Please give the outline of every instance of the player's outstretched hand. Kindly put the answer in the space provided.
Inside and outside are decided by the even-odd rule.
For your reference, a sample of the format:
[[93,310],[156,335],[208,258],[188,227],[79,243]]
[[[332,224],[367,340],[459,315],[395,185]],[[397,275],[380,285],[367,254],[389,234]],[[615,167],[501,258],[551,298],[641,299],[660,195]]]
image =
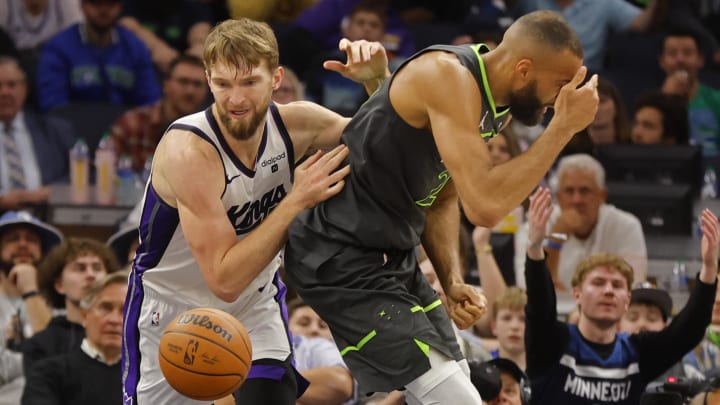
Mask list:
[[322,64],[325,69],[337,72],[343,76],[354,81],[362,83],[372,80],[381,79],[385,77],[387,73],[388,60],[385,48],[378,42],[371,42],[364,40],[352,41],[345,38],[340,40],[338,47],[340,50],[346,53],[347,59],[346,63],[333,60],[326,61]]
[[294,173],[295,181],[292,189],[287,198],[293,198],[304,208],[310,208],[338,193],[344,186],[344,178],[350,171],[349,165],[338,168],[348,155],[348,148],[344,145],[340,145],[329,151],[325,152],[319,151],[308,158],[301,164],[297,166]]
[[448,299],[448,308],[450,316],[453,321],[459,329],[466,329],[470,327],[478,321],[486,311],[487,301],[485,297],[479,292],[478,288],[467,284],[452,284],[445,293]]
[[579,86],[585,78],[587,73],[587,68],[583,65],[576,73],[572,80],[561,88],[554,105],[554,116],[553,120],[565,131],[569,133],[574,134],[586,128],[594,119],[598,108],[599,98],[597,90],[598,78],[595,73],[584,85]]

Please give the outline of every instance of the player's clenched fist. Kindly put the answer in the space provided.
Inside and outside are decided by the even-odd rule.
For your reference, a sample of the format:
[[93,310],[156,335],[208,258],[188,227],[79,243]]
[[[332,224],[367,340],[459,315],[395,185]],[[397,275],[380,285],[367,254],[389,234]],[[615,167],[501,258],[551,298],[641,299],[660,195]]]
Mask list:
[[459,329],[465,329],[471,326],[478,321],[486,311],[487,301],[485,297],[479,291],[476,287],[465,284],[452,284],[446,293],[448,300],[448,308],[450,317]]
[[578,87],[584,79],[587,73],[587,68],[583,66],[576,73],[572,80],[561,88],[554,106],[555,114],[553,121],[564,130],[574,134],[586,128],[594,119],[598,108],[599,98],[597,90],[598,78],[596,74],[591,77],[583,86]]

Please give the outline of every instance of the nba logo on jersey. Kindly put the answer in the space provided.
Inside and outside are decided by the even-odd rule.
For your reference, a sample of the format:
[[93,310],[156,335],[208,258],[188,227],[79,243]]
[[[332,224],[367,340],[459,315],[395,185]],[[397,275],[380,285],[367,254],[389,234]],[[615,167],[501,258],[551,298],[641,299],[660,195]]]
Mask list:
[[271,172],[274,173],[278,171],[279,169],[278,165],[277,164],[273,164],[271,167]]
[[154,326],[159,326],[160,320],[160,313],[156,311],[154,311],[152,312],[151,321],[151,325]]

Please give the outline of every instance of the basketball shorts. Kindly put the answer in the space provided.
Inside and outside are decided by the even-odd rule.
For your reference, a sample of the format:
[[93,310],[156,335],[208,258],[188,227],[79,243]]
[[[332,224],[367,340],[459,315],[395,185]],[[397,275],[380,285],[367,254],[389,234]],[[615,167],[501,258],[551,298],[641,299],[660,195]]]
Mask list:
[[285,251],[287,282],[328,324],[344,360],[361,387],[368,391],[387,392],[403,387],[430,369],[429,348],[433,347],[448,357],[459,361],[463,359],[450,319],[437,294],[427,282],[419,268],[413,250],[392,250],[382,251],[341,244],[313,233],[302,234],[303,227],[293,227]]
[[[183,405],[208,404],[212,402],[192,400],[175,391],[165,380],[159,366],[158,353],[160,339],[165,328],[179,314],[193,307],[187,303],[174,300],[174,297],[162,296],[153,290],[142,286],[141,277],[132,272],[126,303],[123,331],[122,373],[124,400],[124,405]],[[289,358],[291,353],[291,345],[287,327],[287,312],[284,299],[285,289],[276,273],[272,283],[267,284],[264,289],[249,291],[248,296],[221,309],[238,318],[248,332],[252,343],[253,361],[264,359],[278,360],[280,364]],[[280,381],[286,370],[282,368],[253,365],[247,378],[268,378]]]

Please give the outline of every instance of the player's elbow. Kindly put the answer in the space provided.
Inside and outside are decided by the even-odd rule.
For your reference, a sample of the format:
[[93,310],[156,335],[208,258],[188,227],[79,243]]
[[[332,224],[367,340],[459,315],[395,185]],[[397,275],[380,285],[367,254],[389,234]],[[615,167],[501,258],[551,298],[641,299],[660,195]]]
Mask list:
[[237,300],[241,293],[241,290],[229,286],[229,283],[223,281],[222,279],[215,277],[207,280],[209,289],[211,290],[213,294],[224,302],[231,303]]
[[227,289],[224,289],[220,287],[212,288],[210,289],[216,297],[227,303],[231,303],[237,300],[240,294],[235,291],[231,291]]
[[498,224],[505,216],[504,210],[500,207],[492,204],[484,204],[480,207],[472,207],[468,205],[464,206],[464,211],[467,218],[473,225],[482,227],[491,228]]

